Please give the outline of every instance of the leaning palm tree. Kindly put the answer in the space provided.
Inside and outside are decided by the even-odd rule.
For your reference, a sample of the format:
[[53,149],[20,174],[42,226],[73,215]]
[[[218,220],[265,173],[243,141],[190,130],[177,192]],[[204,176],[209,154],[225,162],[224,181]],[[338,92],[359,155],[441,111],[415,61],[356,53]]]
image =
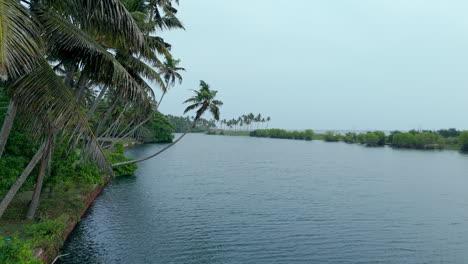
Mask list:
[[195,95],[184,102],[185,103],[192,103],[185,109],[184,114],[192,110],[198,109],[197,111],[191,127],[185,132],[176,140],[161,150],[152,155],[141,159],[130,161],[120,163],[112,164],[112,168],[113,167],[135,163],[144,161],[152,158],[160,154],[168,149],[174,145],[178,142],[187,134],[191,132],[203,115],[207,110],[212,114],[215,120],[219,120],[220,112],[219,107],[224,104],[220,101],[215,99],[218,91],[211,90],[208,84],[202,80],[200,83],[200,88],[198,91],[194,89]]
[[[113,84],[121,97],[137,104],[146,105],[148,93],[126,67],[117,60],[110,48],[128,49],[145,57],[154,58],[151,46],[147,43],[141,31],[120,0],[75,0],[59,1],[53,0],[31,1],[22,0],[18,1],[0,0],[0,21],[4,30],[0,30],[0,41],[3,45],[0,54],[0,79],[6,83],[8,93],[11,97],[10,110],[0,132],[0,154],[4,149],[17,111],[23,114],[28,129],[44,142],[17,180],[0,203],[0,217],[35,166],[49,151],[51,142],[44,139],[52,138],[59,132],[72,134],[75,142],[83,141],[83,153],[96,162],[111,175],[112,170],[84,116],[80,104],[86,93],[86,86],[92,81],[108,86]],[[64,70],[65,77],[57,75],[57,70]],[[50,130],[43,124],[51,124]]]

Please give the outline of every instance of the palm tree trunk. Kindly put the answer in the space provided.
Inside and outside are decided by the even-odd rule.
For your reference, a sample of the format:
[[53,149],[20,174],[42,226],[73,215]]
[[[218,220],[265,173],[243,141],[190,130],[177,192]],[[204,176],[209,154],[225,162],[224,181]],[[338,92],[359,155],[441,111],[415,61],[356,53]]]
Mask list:
[[80,105],[83,97],[84,97],[84,91],[86,87],[86,85],[88,81],[88,73],[85,71],[83,71],[77,84],[76,90],[75,97],[77,100],[78,105]]
[[109,118],[117,103],[118,103],[118,98],[113,104],[107,111],[104,117],[99,123],[97,128],[94,134],[97,136],[98,136],[102,128]]
[[131,135],[136,131],[142,126],[148,122],[152,117],[154,112],[152,112],[146,119],[141,122],[130,131],[121,137],[121,138],[125,138],[130,136]]
[[47,147],[45,150],[46,155],[43,155],[43,157],[40,166],[39,172],[37,178],[35,189],[33,195],[33,197],[30,203],[26,217],[26,219],[31,220],[34,218],[36,212],[39,205],[44,179],[45,174],[46,170],[46,167],[50,166],[51,156],[52,158],[52,152],[54,141],[54,136],[51,136],[47,141]]
[[155,111],[150,114],[146,119],[141,122],[130,131],[120,138],[125,138],[130,136],[131,135],[136,131],[142,126],[148,122],[152,117],[154,112],[158,111],[160,105],[166,93],[164,92],[161,97],[156,107]]
[[77,69],[76,65],[73,65],[66,74],[64,81],[65,85],[71,90],[72,89],[73,79],[73,75]]
[[111,135],[111,131],[112,133],[116,126],[120,126],[120,119],[125,112],[127,108],[128,105],[125,105],[124,109],[121,112],[117,118],[106,131],[99,136],[100,137],[105,137],[108,133],[110,137]]
[[0,158],[1,158],[5,148],[11,129],[13,125],[17,110],[17,107],[13,100],[10,100],[10,101],[5,118],[2,128],[0,132]]
[[167,92],[163,92],[163,93],[158,103],[157,104],[156,109],[158,109],[166,93]]
[[121,138],[127,130],[128,129],[134,124],[135,120],[132,120],[125,128],[121,130],[121,131],[117,136],[117,138]]
[[193,124],[190,129],[189,129],[180,136],[177,140],[173,142],[154,154],[151,155],[142,159],[129,161],[125,162],[118,163],[110,165],[113,167],[117,167],[118,166],[132,164],[140,162],[145,161],[154,157],[162,153],[168,149],[173,146],[177,143],[187,134],[191,132],[196,125],[196,122],[199,120],[194,120]]
[[106,84],[101,90],[100,94],[98,96],[95,101],[93,105],[86,115],[86,119],[89,120],[92,116],[99,105],[108,88],[108,87]]
[[46,145],[44,142],[42,145],[33,157],[27,166],[19,177],[15,183],[10,189],[3,199],[0,204],[0,219],[20,188],[43,155]]

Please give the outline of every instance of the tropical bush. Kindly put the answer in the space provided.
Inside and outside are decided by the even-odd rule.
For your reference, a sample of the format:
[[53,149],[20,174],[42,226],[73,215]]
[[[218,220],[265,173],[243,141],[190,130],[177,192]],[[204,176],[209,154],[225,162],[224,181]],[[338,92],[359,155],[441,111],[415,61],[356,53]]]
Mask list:
[[392,141],[392,145],[396,147],[408,148],[429,149],[443,148],[445,141],[443,137],[439,135],[432,132],[414,133],[416,132],[409,132],[407,133],[401,133],[393,135]]
[[[129,161],[133,160],[126,157],[125,158],[123,143],[119,143],[114,146],[114,150],[113,151],[106,154],[107,158],[108,158],[109,162],[113,164],[123,162]],[[137,168],[137,164],[126,164],[128,165],[124,165],[118,166],[113,168],[115,176],[117,177],[121,176],[125,176],[134,175],[135,172]]]
[[461,150],[465,152],[468,151],[468,131],[464,131],[462,132],[461,132],[458,138],[458,143],[460,147]]
[[250,132],[250,136],[255,137],[266,137],[284,139],[309,140],[312,140],[315,134],[314,131],[309,129],[304,131],[289,131],[282,129],[258,129]]
[[33,251],[31,244],[19,239],[17,233],[15,235],[9,238],[5,238],[0,236],[0,263],[5,264],[41,264],[42,262],[31,258]]
[[327,142],[336,142],[341,140],[342,138],[343,137],[339,134],[332,131],[327,131],[324,136],[324,140]]
[[156,143],[171,142],[174,138],[173,134],[176,129],[175,125],[164,115],[159,112],[155,112],[152,117],[140,130],[140,132],[136,139],[142,142],[147,143]]

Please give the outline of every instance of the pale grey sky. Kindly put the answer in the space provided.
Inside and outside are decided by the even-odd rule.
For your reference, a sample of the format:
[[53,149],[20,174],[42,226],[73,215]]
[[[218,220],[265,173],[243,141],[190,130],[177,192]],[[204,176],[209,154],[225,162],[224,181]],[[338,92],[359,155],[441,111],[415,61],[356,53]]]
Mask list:
[[193,93],[188,89],[197,89],[199,80],[204,80],[219,92],[219,97],[225,104],[222,108],[222,118],[228,119],[247,112],[261,113],[272,117],[271,127],[291,129],[409,129],[413,128],[432,129],[454,127],[468,130],[468,1],[458,0],[298,0],[294,1],[278,0],[180,0],[179,16],[186,26],[186,31],[175,31],[164,34],[165,39],[173,45],[173,55],[182,60],[181,65],[186,68],[183,84],[174,87],[160,107],[163,113],[181,115],[184,108],[181,102]]

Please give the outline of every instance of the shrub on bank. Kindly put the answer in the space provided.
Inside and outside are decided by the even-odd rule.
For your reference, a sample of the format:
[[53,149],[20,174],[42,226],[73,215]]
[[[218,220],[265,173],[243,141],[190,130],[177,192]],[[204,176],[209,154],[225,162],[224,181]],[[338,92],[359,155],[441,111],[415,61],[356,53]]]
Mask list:
[[275,138],[286,139],[307,140],[312,140],[314,136],[314,131],[309,129],[304,131],[289,131],[281,129],[258,129],[250,132],[250,136],[255,137],[264,137]]
[[410,133],[401,133],[393,135],[392,145],[396,147],[406,148],[429,149],[433,149],[442,148],[445,144],[445,139],[441,136],[432,132],[414,133],[408,132]]
[[13,237],[7,238],[0,237],[0,263],[5,264],[19,264],[17,263],[26,264],[42,264],[39,260],[32,259],[31,257],[33,253],[33,248],[30,243],[26,243],[18,238],[17,233]]
[[466,152],[467,150],[468,152],[468,131],[462,131],[458,138],[458,143],[462,151]]
[[350,144],[356,143],[357,139],[357,135],[355,133],[350,132],[346,133],[343,137],[343,141]]
[[324,136],[324,140],[327,142],[336,142],[341,140],[342,138],[342,137],[339,133],[335,133],[332,131],[327,131]]
[[[119,143],[114,146],[114,150],[113,151],[106,154],[107,157],[110,163],[113,164],[133,160],[126,157],[125,158],[123,143]],[[115,167],[113,167],[113,170],[116,177],[123,176],[134,175],[135,172],[137,168],[137,164],[126,164],[128,165],[123,165]]]

